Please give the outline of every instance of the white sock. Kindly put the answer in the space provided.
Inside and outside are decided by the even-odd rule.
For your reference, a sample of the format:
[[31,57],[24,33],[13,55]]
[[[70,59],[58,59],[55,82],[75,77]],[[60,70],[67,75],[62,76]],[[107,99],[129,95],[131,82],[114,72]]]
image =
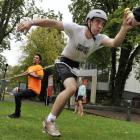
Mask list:
[[46,119],[47,122],[55,121],[56,120],[56,116],[51,113],[50,113]]

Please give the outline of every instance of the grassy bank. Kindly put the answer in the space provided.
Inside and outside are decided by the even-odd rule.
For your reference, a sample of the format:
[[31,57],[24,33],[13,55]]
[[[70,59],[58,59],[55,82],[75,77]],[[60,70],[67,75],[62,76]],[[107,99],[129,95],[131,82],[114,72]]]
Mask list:
[[45,107],[43,103],[29,102],[30,101],[23,102],[22,107],[22,114],[21,118],[17,119],[11,119],[6,116],[10,113],[13,113],[14,109],[14,102],[10,101],[4,101],[0,102],[0,139],[3,140],[57,140],[55,139],[64,140],[130,140],[134,139],[135,140],[139,140],[140,138],[140,124],[138,124],[131,122],[116,120],[111,119],[107,118],[99,117],[91,115],[86,115],[82,117],[80,117],[77,115],[72,113],[71,111],[65,110],[64,111],[57,121],[58,128],[59,128],[62,134],[62,137],[58,138],[53,138],[49,136],[46,134],[42,133],[42,120],[43,122],[45,116],[49,113],[50,109],[51,108]]

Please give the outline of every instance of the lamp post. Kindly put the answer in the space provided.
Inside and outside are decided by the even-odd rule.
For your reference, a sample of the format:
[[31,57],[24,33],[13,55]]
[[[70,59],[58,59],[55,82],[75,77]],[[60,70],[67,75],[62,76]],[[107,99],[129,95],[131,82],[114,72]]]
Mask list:
[[6,74],[8,66],[7,62],[5,65],[3,78],[5,79]]

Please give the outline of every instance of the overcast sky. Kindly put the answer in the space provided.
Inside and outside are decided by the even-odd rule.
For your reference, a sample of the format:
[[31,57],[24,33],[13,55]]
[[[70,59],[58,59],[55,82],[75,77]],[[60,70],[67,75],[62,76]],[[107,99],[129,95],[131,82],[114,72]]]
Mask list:
[[[54,10],[56,14],[59,10],[63,15],[63,20],[66,21],[72,21],[72,16],[69,11],[68,6],[71,2],[71,0],[42,0],[42,2],[41,3],[36,0],[38,6],[42,8],[46,11],[49,9]],[[6,57],[7,61],[8,64],[13,66],[18,64],[18,59],[20,58],[21,54],[20,47],[18,47],[22,42],[15,43],[14,39],[12,42],[11,40],[11,50],[8,50],[4,51],[3,55]]]

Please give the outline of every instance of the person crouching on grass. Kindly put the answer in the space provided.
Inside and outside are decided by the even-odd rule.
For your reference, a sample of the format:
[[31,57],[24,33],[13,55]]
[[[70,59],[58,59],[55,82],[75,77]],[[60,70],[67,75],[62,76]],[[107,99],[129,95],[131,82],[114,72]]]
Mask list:
[[19,92],[14,94],[15,98],[15,112],[7,116],[10,118],[19,118],[21,115],[21,104],[22,98],[28,98],[38,96],[40,94],[41,86],[41,81],[43,77],[44,74],[42,66],[40,65],[41,59],[42,59],[40,54],[35,54],[33,58],[33,65],[28,67],[27,71],[26,71],[22,74],[20,75],[23,76],[27,76],[28,78],[28,85],[27,89],[19,91]]

